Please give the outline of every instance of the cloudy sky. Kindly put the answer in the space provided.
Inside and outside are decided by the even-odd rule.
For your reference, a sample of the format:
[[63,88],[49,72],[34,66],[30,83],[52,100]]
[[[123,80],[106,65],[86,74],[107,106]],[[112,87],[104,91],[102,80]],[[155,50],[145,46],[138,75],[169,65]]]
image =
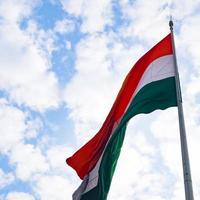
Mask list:
[[[126,74],[137,60],[151,47],[169,33],[168,21],[169,15],[173,15],[175,26],[175,40],[183,95],[185,116],[195,199],[200,199],[200,160],[198,155],[200,151],[200,54],[200,13],[200,0],[150,0],[31,0],[0,0],[0,200],[70,200],[73,192],[80,184],[80,180],[72,169],[65,164],[65,159],[78,149],[98,131],[110,109],[122,82]],[[171,200],[184,199],[184,191],[177,114],[177,108],[171,108],[164,111],[156,111],[148,115],[138,115],[130,121],[122,151],[107,200]]]

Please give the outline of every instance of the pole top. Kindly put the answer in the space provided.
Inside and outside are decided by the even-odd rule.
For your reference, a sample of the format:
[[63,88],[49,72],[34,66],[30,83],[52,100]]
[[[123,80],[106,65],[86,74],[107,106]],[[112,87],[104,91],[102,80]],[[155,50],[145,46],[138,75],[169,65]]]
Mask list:
[[173,29],[173,25],[172,16],[170,16],[169,25],[171,32]]

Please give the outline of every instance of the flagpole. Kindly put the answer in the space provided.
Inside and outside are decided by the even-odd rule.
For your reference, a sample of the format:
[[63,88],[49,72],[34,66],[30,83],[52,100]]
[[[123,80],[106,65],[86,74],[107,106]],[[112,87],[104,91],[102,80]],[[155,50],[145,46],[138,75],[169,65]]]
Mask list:
[[184,116],[183,112],[182,99],[180,83],[178,68],[177,63],[175,47],[174,39],[173,26],[173,22],[171,18],[170,19],[169,24],[171,33],[172,45],[173,51],[173,55],[175,67],[175,79],[176,85],[177,103],[178,107],[179,127],[180,132],[181,150],[182,156],[183,174],[184,178],[185,194],[185,199],[188,200],[194,200],[193,193],[192,180],[190,168],[189,156],[187,142],[186,132],[185,127]]

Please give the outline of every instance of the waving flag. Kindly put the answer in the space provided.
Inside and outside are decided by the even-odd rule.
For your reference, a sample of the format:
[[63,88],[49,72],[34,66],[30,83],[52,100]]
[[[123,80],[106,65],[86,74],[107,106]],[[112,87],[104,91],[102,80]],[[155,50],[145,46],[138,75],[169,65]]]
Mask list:
[[176,90],[175,85],[175,74],[173,56],[171,37],[171,34],[169,34],[151,49],[142,57],[139,59],[130,71],[125,79],[111,110],[101,128],[97,134],[71,157],[67,159],[67,164],[74,168],[79,176],[83,181],[79,188],[75,192],[73,195],[73,200],[105,200],[107,196],[115,169],[123,142],[127,124],[128,121],[134,116],[141,113],[149,113],[157,109],[163,110],[169,107],[177,106]]

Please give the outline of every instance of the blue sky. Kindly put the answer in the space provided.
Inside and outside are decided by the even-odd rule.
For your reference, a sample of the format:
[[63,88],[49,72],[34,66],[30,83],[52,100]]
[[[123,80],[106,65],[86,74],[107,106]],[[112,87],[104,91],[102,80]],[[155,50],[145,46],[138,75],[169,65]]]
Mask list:
[[[175,38],[184,104],[185,118],[187,131],[195,198],[200,198],[200,165],[198,153],[200,149],[200,120],[199,116],[200,108],[199,104],[200,96],[200,64],[199,50],[200,42],[199,35],[200,29],[199,0],[162,0],[133,0],[35,0],[31,1],[21,0],[0,0],[0,128],[0,200],[59,200],[70,199],[73,192],[79,185],[81,181],[72,169],[65,164],[65,159],[70,156],[96,133],[105,119],[126,74],[137,60],[151,47],[169,33],[168,21],[169,15],[173,15],[175,27]],[[113,200],[145,199],[152,200],[171,200],[184,199],[184,188],[183,184],[177,114],[176,108],[171,108],[164,111],[156,111],[148,115],[138,115],[129,123],[123,148],[113,180],[108,199]]]

